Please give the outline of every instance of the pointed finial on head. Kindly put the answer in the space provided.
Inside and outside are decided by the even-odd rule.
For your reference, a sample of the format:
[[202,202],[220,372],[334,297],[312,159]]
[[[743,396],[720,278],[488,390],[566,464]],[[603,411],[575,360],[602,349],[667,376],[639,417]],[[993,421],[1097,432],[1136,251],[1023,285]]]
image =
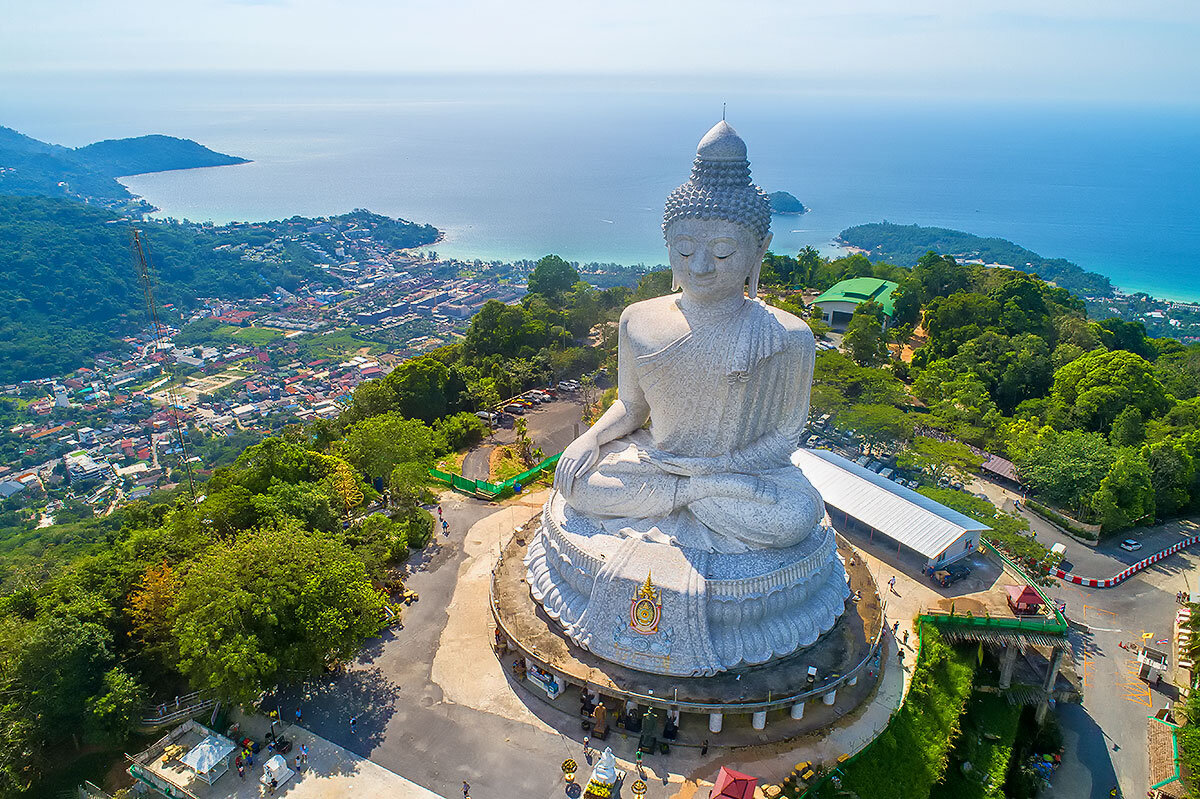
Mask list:
[[722,104],[722,121],[726,121],[726,104],[724,101]]

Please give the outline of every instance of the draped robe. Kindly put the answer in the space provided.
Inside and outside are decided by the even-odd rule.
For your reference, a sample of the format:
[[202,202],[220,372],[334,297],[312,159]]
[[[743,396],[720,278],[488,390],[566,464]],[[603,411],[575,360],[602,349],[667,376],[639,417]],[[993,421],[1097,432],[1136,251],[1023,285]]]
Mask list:
[[[792,316],[752,299],[728,317],[692,329],[655,352],[633,353],[636,380],[650,408],[650,426],[602,446],[599,461],[565,498],[570,509],[596,519],[609,532],[719,552],[740,552],[763,547],[787,547],[800,542],[817,527],[825,512],[819,495],[790,459],[806,421],[815,354],[812,332]],[[773,503],[720,496],[702,497],[681,506],[676,500],[681,482],[689,475],[671,473],[654,461],[656,453],[701,458],[729,457],[724,473],[754,476],[774,484],[777,499]]]

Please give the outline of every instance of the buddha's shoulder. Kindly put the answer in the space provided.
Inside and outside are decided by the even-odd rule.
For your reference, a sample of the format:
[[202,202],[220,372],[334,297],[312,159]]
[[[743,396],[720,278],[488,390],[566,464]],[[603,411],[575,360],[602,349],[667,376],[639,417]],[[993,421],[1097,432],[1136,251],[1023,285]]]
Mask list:
[[763,303],[759,303],[760,312],[766,314],[776,324],[780,326],[790,343],[808,348],[815,348],[815,342],[813,334],[808,325],[800,318],[793,314],[770,305]]
[[620,320],[620,327],[627,329],[637,330],[647,326],[656,327],[666,318],[680,315],[676,301],[677,295],[669,294],[633,303],[626,307],[622,313]]

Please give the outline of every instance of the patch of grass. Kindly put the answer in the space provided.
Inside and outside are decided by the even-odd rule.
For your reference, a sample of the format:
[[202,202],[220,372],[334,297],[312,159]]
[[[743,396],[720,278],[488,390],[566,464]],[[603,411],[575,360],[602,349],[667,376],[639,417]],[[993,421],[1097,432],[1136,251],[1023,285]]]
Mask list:
[[462,475],[463,463],[468,451],[450,453],[436,464],[436,468],[441,471],[448,473]]
[[497,447],[491,458],[489,482],[498,483],[507,480],[527,471],[528,467],[519,459],[511,447]]
[[233,338],[242,343],[249,344],[255,346],[262,346],[270,343],[282,337],[283,333],[275,329],[256,327],[237,328],[232,334]]

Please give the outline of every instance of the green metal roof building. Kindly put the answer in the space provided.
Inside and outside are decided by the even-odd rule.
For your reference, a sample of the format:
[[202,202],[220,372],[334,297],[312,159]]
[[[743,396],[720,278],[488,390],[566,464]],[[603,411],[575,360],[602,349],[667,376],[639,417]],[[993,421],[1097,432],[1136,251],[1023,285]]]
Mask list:
[[873,300],[881,305],[886,316],[890,318],[894,315],[893,293],[898,287],[898,283],[876,278],[860,277],[841,281],[823,293],[812,302],[822,309],[822,319],[835,330],[844,330],[858,305],[864,302]]

